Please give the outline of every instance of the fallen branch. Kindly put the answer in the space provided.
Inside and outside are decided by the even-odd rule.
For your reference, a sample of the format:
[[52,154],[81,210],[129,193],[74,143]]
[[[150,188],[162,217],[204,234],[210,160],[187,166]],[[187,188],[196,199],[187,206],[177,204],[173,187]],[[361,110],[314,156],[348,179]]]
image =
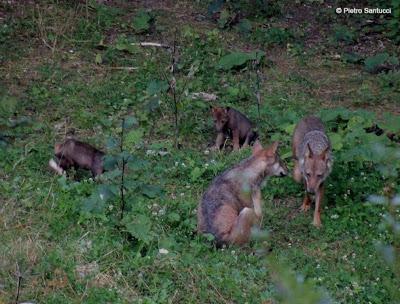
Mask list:
[[109,67],[109,69],[122,70],[126,70],[131,71],[136,70],[139,68],[137,67]]
[[198,93],[192,93],[191,96],[192,99],[202,99],[206,101],[214,101],[218,98],[217,95],[216,95],[212,93],[200,92],[196,92]]
[[144,47],[148,46],[153,47],[159,47],[163,48],[170,49],[171,47],[165,44],[158,43],[152,42],[141,42],[137,43],[131,43],[131,45],[136,45]]

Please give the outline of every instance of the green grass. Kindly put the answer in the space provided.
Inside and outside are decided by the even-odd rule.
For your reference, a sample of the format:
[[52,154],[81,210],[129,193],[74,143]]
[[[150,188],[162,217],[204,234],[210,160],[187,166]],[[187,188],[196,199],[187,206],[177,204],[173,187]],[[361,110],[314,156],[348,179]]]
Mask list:
[[[388,207],[366,203],[370,194],[400,193],[398,178],[383,177],[377,165],[392,162],[368,154],[369,142],[381,142],[394,151],[399,145],[381,137],[364,134],[363,129],[370,121],[370,113],[375,114],[379,124],[384,125],[382,111],[398,114],[398,73],[370,75],[357,65],[342,62],[315,49],[293,52],[286,48],[287,37],[280,31],[268,41],[267,59],[261,69],[264,78],[261,84],[262,103],[259,118],[254,95],[256,76],[250,64],[239,70],[221,71],[216,67],[220,57],[234,50],[255,50],[265,43],[249,39],[234,29],[220,30],[215,22],[191,17],[206,10],[190,2],[182,2],[182,8],[160,4],[152,10],[155,20],[147,33],[135,34],[133,19],[141,4],[119,6],[72,4],[45,1],[37,7],[1,4],[1,11],[7,12],[4,24],[0,28],[0,99],[8,105],[0,109],[0,303],[14,302],[19,274],[21,278],[19,301],[42,303],[277,303],[283,286],[296,277],[292,292],[300,297],[292,303],[311,303],[312,290],[321,290],[337,303],[399,303],[390,292],[390,286],[400,286],[399,278],[376,250],[375,243],[395,244],[395,236],[381,224]],[[215,249],[207,238],[196,234],[196,207],[201,196],[213,178],[248,155],[249,151],[208,153],[208,147],[215,138],[207,102],[189,98],[192,92],[211,92],[218,95],[218,103],[232,106],[246,113],[257,125],[263,144],[275,140],[281,141],[281,153],[291,168],[290,145],[292,125],[305,114],[318,113],[325,117],[330,135],[336,138],[334,169],[327,183],[321,230],[311,226],[312,213],[304,214],[298,211],[304,190],[290,178],[268,180],[263,192],[264,206],[263,228],[269,236],[254,241],[248,248]],[[87,200],[101,183],[112,183],[116,178],[92,180],[86,172],[74,172],[67,178],[55,176],[47,167],[55,143],[70,134],[110,152],[109,138],[119,138],[121,118],[133,116],[137,119],[140,132],[128,135],[130,142],[125,151],[137,156],[137,163],[127,171],[127,178],[160,187],[162,191],[151,199],[142,193],[142,185],[132,184],[127,193],[126,223],[120,224],[118,216],[119,198],[108,201],[99,212],[87,211]],[[179,13],[185,22],[178,24],[176,39],[180,55],[176,75],[178,93],[184,88],[179,104],[179,148],[175,147],[171,94],[161,90],[153,96],[148,89],[150,82],[168,77],[169,53],[161,48],[127,47],[131,41],[153,41],[173,45],[176,18]],[[354,42],[343,29],[341,39],[350,44]],[[290,41],[302,45],[302,38],[290,35]],[[362,108],[368,112],[343,111],[340,106],[355,110]],[[326,37],[325,46],[333,48],[330,37]],[[300,284],[302,275],[311,286]],[[103,63],[95,63],[99,53]]]

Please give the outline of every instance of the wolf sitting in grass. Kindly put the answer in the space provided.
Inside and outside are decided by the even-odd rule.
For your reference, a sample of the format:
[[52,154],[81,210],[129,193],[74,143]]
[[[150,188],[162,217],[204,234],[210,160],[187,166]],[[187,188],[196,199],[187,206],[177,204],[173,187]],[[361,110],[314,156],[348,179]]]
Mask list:
[[261,184],[266,177],[273,176],[283,176],[287,175],[287,168],[278,155],[278,142],[273,143],[270,147],[263,149],[259,141],[255,141],[252,156],[244,160],[240,163],[215,178],[210,186],[204,194],[198,207],[198,229],[199,233],[209,233],[215,236],[217,246],[228,244],[245,245],[249,240],[252,226],[258,224],[262,218],[261,201]]
[[292,144],[293,156],[295,161],[295,165],[293,174],[294,178],[297,182],[304,182],[306,191],[301,210],[306,211],[310,210],[311,201],[310,194],[315,194],[315,207],[313,225],[317,227],[321,227],[321,221],[320,217],[321,205],[324,192],[324,182],[331,172],[333,163],[332,159],[331,146],[329,139],[325,132],[323,123],[318,117],[310,116],[301,120],[297,125],[294,131]]

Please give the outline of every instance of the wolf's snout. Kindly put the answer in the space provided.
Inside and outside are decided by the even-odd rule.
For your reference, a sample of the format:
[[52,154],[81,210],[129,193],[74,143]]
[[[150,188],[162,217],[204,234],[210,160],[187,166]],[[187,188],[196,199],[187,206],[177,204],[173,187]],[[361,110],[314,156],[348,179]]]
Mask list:
[[287,172],[283,171],[280,172],[280,177],[282,177],[287,176]]
[[310,194],[315,194],[315,192],[316,192],[314,188],[308,188],[307,186],[307,192]]

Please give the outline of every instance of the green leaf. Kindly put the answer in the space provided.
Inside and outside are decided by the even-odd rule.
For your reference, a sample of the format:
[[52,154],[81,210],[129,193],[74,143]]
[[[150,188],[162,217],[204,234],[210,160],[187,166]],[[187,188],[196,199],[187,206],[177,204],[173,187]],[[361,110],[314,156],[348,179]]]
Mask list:
[[160,187],[152,185],[151,185],[146,184],[142,186],[142,194],[151,199],[153,199],[161,195],[162,191]]
[[168,220],[173,223],[179,223],[181,219],[181,218],[179,214],[175,212],[172,212],[168,214]]
[[400,132],[400,116],[394,114],[388,113],[384,113],[384,118],[382,126],[383,129],[395,133]]
[[242,19],[237,26],[238,30],[243,33],[248,33],[252,30],[252,26],[251,22],[247,19]]
[[226,70],[230,70],[230,69],[242,66],[247,62],[251,60],[255,60],[259,61],[265,56],[265,52],[261,51],[256,51],[248,53],[240,52],[234,52],[224,56],[221,58],[218,64],[218,68],[221,69]]
[[9,118],[15,111],[17,107],[18,100],[14,97],[7,96],[3,96],[0,100],[0,117],[5,118]]
[[95,61],[96,64],[101,64],[103,62],[101,54],[97,53],[99,54],[96,54]]
[[108,150],[109,149],[113,149],[119,146],[119,141],[117,139],[113,137],[109,137],[107,140],[106,145]]
[[107,202],[113,198],[115,197],[114,191],[115,191],[112,186],[106,185],[99,185],[89,198],[85,199],[82,206],[82,211],[92,213],[102,213],[104,210]]
[[144,160],[137,157],[133,155],[131,155],[127,162],[128,166],[131,170],[137,171],[142,169],[146,167],[148,163]]
[[149,95],[153,95],[165,92],[168,90],[169,86],[169,85],[166,81],[160,80],[151,80],[148,84],[147,88],[146,90]]
[[138,122],[136,118],[132,116],[131,116],[124,118],[123,128],[126,129],[132,128],[134,126],[138,124]]
[[342,55],[343,62],[344,61],[350,63],[357,64],[362,63],[363,59],[361,56],[355,53],[346,53]]
[[290,124],[288,125],[284,128],[285,132],[289,134],[293,134],[294,130],[296,126],[296,124]]
[[230,12],[227,10],[225,9],[221,11],[220,16],[218,20],[218,24],[219,28],[225,28],[230,18]]
[[377,66],[382,64],[389,58],[389,54],[387,53],[379,53],[374,56],[368,57],[365,61],[365,69],[369,72],[373,72]]
[[134,145],[139,144],[142,138],[144,133],[143,129],[137,128],[139,129],[131,130],[126,136],[126,144],[129,145]]
[[152,16],[147,12],[143,10],[139,10],[139,11],[135,16],[132,23],[133,27],[137,33],[142,33],[148,31],[150,27],[150,23],[152,20]]
[[118,167],[118,163],[119,159],[116,157],[112,155],[105,155],[103,158],[103,164],[104,170],[109,171],[114,169]]
[[337,107],[339,108],[331,109],[324,109],[319,112],[319,117],[320,117],[322,121],[326,122],[335,121],[339,118],[343,119],[344,120],[348,120],[351,114],[351,113],[348,109],[341,107]]
[[126,216],[124,217],[123,224],[125,227],[128,233],[129,233],[134,237],[139,240],[142,241],[147,244],[152,240],[154,236],[151,230],[152,226],[150,218],[148,216],[140,214],[134,214],[136,215],[132,215]]
[[332,149],[338,151],[342,149],[343,147],[343,140],[341,135],[337,133],[331,133],[330,132],[329,137],[331,143]]
[[205,170],[198,167],[195,167],[191,172],[191,180],[194,181],[198,180],[201,177]]

